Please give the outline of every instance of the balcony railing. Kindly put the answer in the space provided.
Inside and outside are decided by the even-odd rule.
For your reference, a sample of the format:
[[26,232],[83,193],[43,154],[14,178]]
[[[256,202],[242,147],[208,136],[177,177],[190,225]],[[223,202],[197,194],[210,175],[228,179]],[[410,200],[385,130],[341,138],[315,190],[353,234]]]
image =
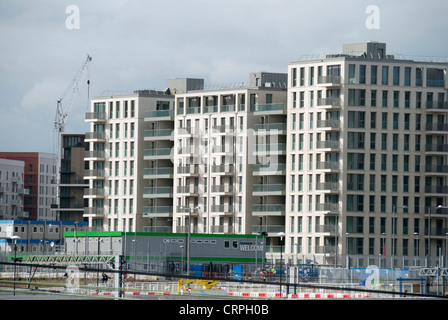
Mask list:
[[342,82],[342,77],[340,76],[328,75],[330,76],[319,76],[318,79],[318,84],[341,84]]
[[162,194],[168,195],[172,195],[173,191],[173,188],[171,187],[145,187],[144,190],[144,195],[164,195]]
[[145,118],[151,118],[168,117],[172,117],[174,114],[174,110],[155,110],[153,111],[146,111],[145,114]]
[[161,148],[157,149],[145,149],[144,151],[144,155],[145,157],[164,156],[170,156],[172,148]]
[[95,120],[97,121],[102,120],[106,120],[107,118],[107,117],[106,113],[102,112],[87,112],[85,116],[85,120],[89,121],[91,120]]
[[425,148],[426,152],[437,152],[448,153],[448,144],[427,144]]
[[448,123],[427,123],[426,126],[426,131],[447,132],[448,132]]
[[255,213],[268,213],[281,212],[285,212],[285,205],[281,204],[265,204],[263,205],[253,205],[252,210]]
[[169,176],[173,174],[173,169],[172,167],[169,167],[165,168],[145,168],[144,170],[144,174],[145,176],[149,175],[156,176],[158,175]]
[[168,214],[173,212],[173,207],[171,206],[145,206],[143,209],[143,215],[160,214]]
[[286,105],[282,103],[274,103],[272,104],[261,104],[253,105],[250,107],[250,111],[255,112],[261,112],[280,111],[286,111]]
[[317,105],[320,106],[335,106],[340,107],[341,105],[341,99],[339,98],[334,98],[330,97],[328,98],[319,98],[317,101]]
[[448,165],[426,165],[425,168],[425,172],[430,173],[441,173],[448,174]]
[[158,138],[162,137],[169,138],[173,132],[173,129],[161,129],[157,130],[145,130],[144,133],[144,137],[147,138]]
[[256,193],[272,193],[285,192],[286,186],[285,184],[257,184],[253,185],[253,192]]
[[448,194],[448,186],[440,186],[428,185],[430,186],[425,186],[425,193],[434,194]]
[[427,101],[426,104],[426,109],[428,110],[447,111],[448,111],[448,102],[444,101]]

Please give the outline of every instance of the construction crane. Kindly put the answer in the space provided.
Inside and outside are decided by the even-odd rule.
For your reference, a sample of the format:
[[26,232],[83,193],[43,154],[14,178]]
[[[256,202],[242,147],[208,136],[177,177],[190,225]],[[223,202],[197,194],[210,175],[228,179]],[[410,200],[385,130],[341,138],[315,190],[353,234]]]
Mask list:
[[[64,132],[67,119],[72,107],[75,97],[79,90],[79,83],[85,71],[87,71],[87,96],[89,100],[89,85],[90,87],[89,72],[90,62],[92,61],[92,57],[88,54],[86,58],[78,70],[75,76],[72,80],[69,85],[59,98],[57,102],[56,116],[54,122],[55,129],[57,136],[57,149],[55,153],[56,157],[56,199],[57,203],[50,206],[54,209],[59,207],[59,195],[60,173],[60,163],[62,158],[61,153],[61,145],[62,133]],[[71,93],[64,108],[62,103],[66,97],[70,93]]]
[[[73,102],[75,96],[79,90],[79,82],[85,70],[89,70],[89,64],[92,60],[91,56],[87,55],[87,57],[79,69],[77,73],[67,88],[63,93],[57,103],[56,117],[54,122],[56,130],[60,133],[64,132],[66,120],[71,110]],[[72,93],[68,102],[67,106],[64,111],[62,103],[65,97],[71,90],[71,94]],[[87,82],[88,88],[88,92],[89,90],[90,81],[88,78]]]

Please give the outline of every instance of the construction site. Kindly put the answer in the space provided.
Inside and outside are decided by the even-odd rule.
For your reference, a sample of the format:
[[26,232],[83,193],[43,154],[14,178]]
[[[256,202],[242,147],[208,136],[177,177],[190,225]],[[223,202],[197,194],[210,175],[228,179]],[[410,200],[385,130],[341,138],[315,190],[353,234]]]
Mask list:
[[148,266],[146,262],[138,261],[133,257],[98,255],[69,255],[25,256],[18,258],[2,254],[0,264],[0,291],[1,299],[12,297],[20,299],[35,299],[43,296],[84,299],[155,299],[159,300],[182,299],[285,300],[342,299],[346,300],[361,299],[447,299],[447,268],[419,268],[388,270],[375,267],[346,269],[341,267],[308,265],[292,266],[266,266],[262,268],[248,265],[245,269],[253,272],[239,272],[237,268],[231,268],[224,273],[203,271],[199,264],[191,264],[189,272],[185,268],[179,273],[169,273],[169,261],[161,261],[161,269],[154,271],[144,271]]

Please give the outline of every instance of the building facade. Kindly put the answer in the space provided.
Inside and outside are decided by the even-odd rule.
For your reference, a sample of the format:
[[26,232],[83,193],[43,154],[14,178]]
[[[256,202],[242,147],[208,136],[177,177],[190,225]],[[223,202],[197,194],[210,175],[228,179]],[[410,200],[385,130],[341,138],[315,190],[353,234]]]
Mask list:
[[35,220],[56,220],[56,213],[50,207],[55,203],[57,198],[56,185],[56,158],[53,154],[37,152],[0,152],[0,158],[6,159],[23,161],[25,163],[23,184],[28,193],[23,196],[23,211],[28,213],[28,219]]
[[412,265],[414,257],[446,255],[447,209],[448,184],[447,177],[448,167],[447,138],[448,130],[447,63],[425,62],[398,59],[386,53],[386,43],[369,43],[344,45],[342,54],[328,55],[320,60],[292,62],[288,67],[288,149],[286,185],[287,189],[286,254],[293,262],[315,261],[319,263],[370,265]]
[[[146,176],[154,174],[151,170],[159,166],[163,167],[171,165],[166,161],[162,161],[158,156],[167,156],[163,152],[172,148],[172,144],[167,137],[160,136],[154,141],[146,141],[145,136],[151,134],[144,131],[147,127],[154,131],[158,125],[162,128],[162,122],[157,122],[162,114],[166,114],[168,118],[174,97],[167,92],[143,90],[129,94],[113,95],[94,98],[91,102],[91,112],[86,113],[86,122],[90,122],[90,131],[86,136],[86,141],[90,145],[85,157],[87,169],[84,176],[89,185],[84,196],[88,203],[83,216],[88,219],[90,226],[102,228],[109,231],[141,231],[150,226],[145,209],[147,200],[145,194],[151,192],[146,188],[153,188],[152,181],[147,181]],[[147,119],[152,118],[154,113],[156,119],[151,123],[147,123]],[[171,181],[166,181],[167,188],[170,188]],[[164,206],[171,206],[169,198]]]
[[[86,151],[88,151],[88,145],[85,141],[86,134],[61,134],[61,154],[59,189],[59,195],[58,193],[59,203],[52,207],[56,214],[57,220],[70,221],[83,221],[84,208],[88,206],[87,200],[84,197],[84,193],[88,193],[87,189],[88,185],[84,179],[85,171],[85,163],[84,159]],[[87,137],[90,138],[95,134],[87,132]]]
[[20,219],[29,217],[29,213],[23,210],[24,199],[24,195],[29,193],[28,189],[24,189],[24,162],[16,160],[2,159],[0,157],[0,219]]
[[92,127],[85,140],[90,144],[85,160],[89,163],[85,176],[90,185],[84,197],[89,201],[84,213],[91,226],[101,226],[108,231],[231,234],[266,234],[266,256],[268,260],[282,259],[289,263],[309,263],[368,266],[373,265],[392,266],[429,263],[435,265],[439,256],[447,256],[448,130],[447,63],[408,60],[388,55],[385,43],[370,42],[343,46],[342,54],[327,54],[322,59],[296,61],[289,64],[287,74],[262,72],[249,74],[249,83],[227,88],[204,89],[204,79],[168,79],[166,91],[137,91],[128,95],[112,95],[94,98],[86,120]]
[[268,232],[267,244],[268,248],[278,241],[277,232],[284,230],[285,204],[286,124],[287,74],[260,72],[250,74],[248,85],[215,90],[211,89],[176,91],[175,102],[174,165],[173,202],[174,200],[173,225],[179,232],[188,232],[234,234],[248,234]]

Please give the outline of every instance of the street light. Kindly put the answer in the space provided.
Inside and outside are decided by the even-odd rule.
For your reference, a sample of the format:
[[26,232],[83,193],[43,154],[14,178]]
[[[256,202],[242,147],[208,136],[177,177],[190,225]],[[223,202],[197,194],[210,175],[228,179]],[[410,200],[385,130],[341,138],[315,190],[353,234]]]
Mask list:
[[189,214],[188,225],[188,231],[187,250],[187,274],[189,277],[190,273],[190,249],[191,227],[191,216],[192,210],[198,210],[201,208],[198,206],[194,206],[196,207],[190,206],[186,207],[184,206],[180,206],[180,209],[183,210],[188,209]]
[[395,216],[397,209],[397,208],[406,209],[407,209],[407,206],[404,206],[398,207],[394,205],[393,204],[393,208],[392,227],[392,261],[391,266],[393,271],[394,269],[395,251],[395,238],[396,232],[395,227]]
[[282,295],[282,270],[283,260],[282,256],[283,246],[283,237],[287,235],[283,232],[280,232],[276,235],[280,236],[280,244],[281,248],[280,253],[280,298]]
[[16,282],[16,265],[17,259],[16,255],[17,251],[17,240],[21,238],[20,237],[16,235],[15,235],[11,237],[11,241],[12,239],[14,243],[14,291],[13,295],[15,296]]

